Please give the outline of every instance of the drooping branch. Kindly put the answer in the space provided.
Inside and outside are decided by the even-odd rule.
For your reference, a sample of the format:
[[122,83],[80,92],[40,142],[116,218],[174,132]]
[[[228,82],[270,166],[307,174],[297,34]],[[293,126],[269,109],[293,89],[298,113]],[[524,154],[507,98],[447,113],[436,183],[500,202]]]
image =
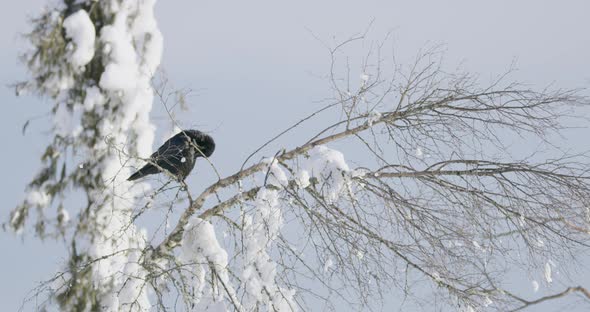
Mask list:
[[[431,119],[434,115],[437,119],[429,122],[442,124],[457,121],[462,123],[466,120],[480,121],[485,124],[489,124],[503,126],[517,130],[523,130],[536,132],[554,127],[555,115],[543,115],[556,104],[562,103],[579,102],[579,98],[569,91],[546,95],[528,90],[516,90],[509,87],[499,91],[491,91],[485,88],[482,92],[464,95],[465,90],[457,89],[453,90],[441,89],[436,89],[429,93],[429,97],[419,99],[395,111],[380,113],[379,117],[367,122],[370,114],[364,114],[333,125],[320,132],[310,141],[305,144],[276,156],[279,162],[287,161],[301,156],[316,146],[323,145],[355,135],[382,124],[388,127],[405,127],[404,124],[412,124],[421,118]],[[178,244],[182,235],[183,228],[190,217],[203,206],[207,198],[216,192],[260,171],[265,167],[265,163],[258,163],[220,180],[204,190],[183,213],[174,229],[156,249],[158,254],[167,252]],[[326,132],[349,123],[353,121],[362,121],[359,125],[327,136],[321,137]]]
[[522,306],[511,311],[515,312],[523,310],[535,305],[556,299],[561,298],[573,293],[578,292],[589,300],[590,300],[590,292],[585,288],[581,286],[574,287],[569,287],[565,290],[559,293],[542,297],[538,299],[529,301],[525,300],[510,293],[507,293],[512,297],[524,304]]

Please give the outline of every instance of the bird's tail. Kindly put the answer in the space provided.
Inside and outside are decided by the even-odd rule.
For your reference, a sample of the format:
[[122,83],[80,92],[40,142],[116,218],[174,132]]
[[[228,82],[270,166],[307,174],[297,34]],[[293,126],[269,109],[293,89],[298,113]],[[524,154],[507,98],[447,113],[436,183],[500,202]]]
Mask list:
[[143,177],[147,175],[154,174],[159,172],[159,169],[154,166],[151,164],[147,164],[139,170],[130,176],[127,180],[129,181],[133,181]]

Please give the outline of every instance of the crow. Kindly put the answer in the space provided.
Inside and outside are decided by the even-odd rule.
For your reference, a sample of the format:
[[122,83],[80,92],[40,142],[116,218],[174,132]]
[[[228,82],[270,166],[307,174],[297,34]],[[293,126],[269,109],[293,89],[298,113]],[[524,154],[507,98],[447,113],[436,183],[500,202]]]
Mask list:
[[213,153],[215,149],[215,143],[212,137],[198,130],[184,130],[175,135],[164,143],[157,151],[150,156],[149,163],[130,176],[127,180],[130,181],[136,180],[145,176],[162,172],[164,170],[176,177],[180,181],[184,181],[193,168],[198,157],[210,157]]

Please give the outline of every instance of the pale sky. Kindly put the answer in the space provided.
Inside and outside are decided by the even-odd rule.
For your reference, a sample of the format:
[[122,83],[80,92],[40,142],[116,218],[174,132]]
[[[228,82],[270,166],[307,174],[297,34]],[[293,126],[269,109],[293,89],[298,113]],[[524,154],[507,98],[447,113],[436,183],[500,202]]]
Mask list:
[[[159,24],[164,37],[163,67],[172,86],[194,90],[189,98],[190,112],[178,118],[183,125],[201,128],[212,133],[218,143],[215,160],[225,175],[237,169],[247,154],[285,126],[317,108],[317,102],[330,94],[326,81],[317,77],[328,73],[330,59],[326,49],[319,40],[332,43],[362,32],[371,24],[368,36],[378,40],[391,31],[396,52],[402,60],[415,54],[418,49],[428,44],[443,43],[447,52],[446,61],[450,66],[458,64],[484,77],[502,73],[515,60],[518,70],[511,78],[542,88],[549,84],[565,88],[590,88],[590,1],[583,1],[437,1],[349,1],[335,0],[313,1],[248,1],[178,0],[159,2],[156,7]],[[11,88],[0,88],[4,111],[0,116],[3,149],[1,153],[4,176],[0,181],[3,201],[2,222],[7,220],[9,211],[23,199],[25,185],[37,171],[43,147],[49,139],[47,118],[39,118],[31,124],[25,137],[21,133],[22,126],[27,119],[45,114],[50,108],[48,100],[31,97],[16,98]],[[16,311],[26,294],[58,269],[65,259],[62,243],[53,241],[39,242],[29,230],[18,236],[8,232],[0,233],[0,290],[1,310]],[[23,45],[17,33],[27,31],[27,17],[36,15],[43,2],[38,0],[11,1],[9,9],[3,10],[0,26],[2,44],[0,82],[5,86],[26,77],[23,66],[18,63],[17,56]],[[565,285],[590,287],[590,257],[581,259],[585,266],[572,282],[562,285],[557,280],[551,292],[561,291]],[[577,149],[590,150],[587,128],[568,132],[566,143]],[[558,302],[582,311],[575,296]],[[564,305],[537,306],[534,311],[556,311]],[[351,51],[351,58],[362,58],[363,49]],[[156,102],[153,117],[163,117]],[[162,132],[168,123],[155,119]],[[532,288],[529,281],[515,281],[519,285]]]

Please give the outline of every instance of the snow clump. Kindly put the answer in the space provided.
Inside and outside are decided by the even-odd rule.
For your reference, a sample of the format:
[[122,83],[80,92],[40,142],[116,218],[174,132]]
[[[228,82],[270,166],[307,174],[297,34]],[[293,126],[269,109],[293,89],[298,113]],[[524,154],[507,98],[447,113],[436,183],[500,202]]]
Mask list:
[[308,158],[303,161],[301,168],[296,175],[297,184],[303,187],[309,186],[311,178],[316,178],[326,193],[324,194],[328,202],[333,202],[338,199],[342,191],[348,184],[347,174],[350,170],[346,162],[342,153],[338,151],[321,145],[315,147],[308,152]]
[[84,66],[90,62],[94,56],[94,50],[96,34],[94,26],[89,16],[85,10],[80,10],[66,17],[62,23],[66,33],[66,37],[71,39],[73,46],[74,44],[73,51],[69,56],[69,62],[76,68]]

